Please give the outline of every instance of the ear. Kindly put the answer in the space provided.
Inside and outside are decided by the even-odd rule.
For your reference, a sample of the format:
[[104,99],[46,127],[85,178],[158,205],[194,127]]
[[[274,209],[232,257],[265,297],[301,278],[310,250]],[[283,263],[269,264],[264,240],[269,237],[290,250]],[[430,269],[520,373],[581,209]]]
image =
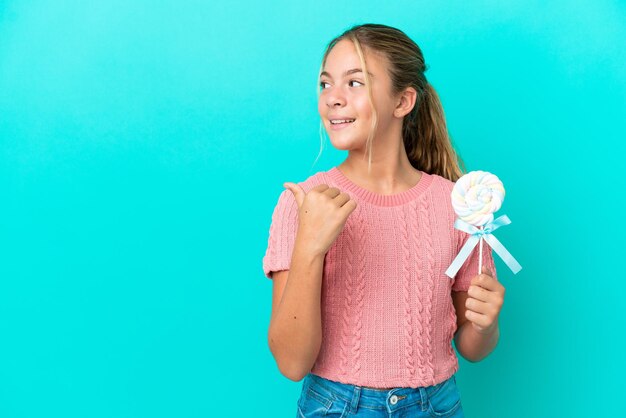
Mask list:
[[414,87],[408,87],[403,91],[401,92],[397,101],[396,109],[394,111],[394,116],[401,118],[410,113],[414,106],[416,102],[417,92]]

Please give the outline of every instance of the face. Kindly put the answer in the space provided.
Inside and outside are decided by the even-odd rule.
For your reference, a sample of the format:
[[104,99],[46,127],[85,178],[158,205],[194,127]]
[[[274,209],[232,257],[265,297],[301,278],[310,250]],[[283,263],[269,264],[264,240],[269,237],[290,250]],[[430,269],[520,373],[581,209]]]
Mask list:
[[[373,113],[368,97],[365,77],[362,71],[350,71],[355,69],[362,70],[360,60],[353,43],[349,40],[341,40],[332,48],[327,57],[320,80],[321,90],[318,103],[318,111],[332,144],[336,149],[345,150],[360,150],[364,152],[367,139],[371,129]],[[394,118],[393,113],[395,106],[394,100],[391,96],[391,81],[388,75],[386,58],[363,50],[370,77],[373,101],[377,111],[378,125],[375,138],[379,137],[378,132],[386,132],[389,125]],[[344,120],[344,123],[334,123],[335,120]]]

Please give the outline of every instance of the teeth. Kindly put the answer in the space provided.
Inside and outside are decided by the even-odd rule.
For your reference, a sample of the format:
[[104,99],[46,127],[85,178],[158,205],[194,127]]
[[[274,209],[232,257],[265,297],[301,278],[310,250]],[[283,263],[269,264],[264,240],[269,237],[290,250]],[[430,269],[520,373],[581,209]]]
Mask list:
[[353,119],[346,119],[344,120],[331,120],[331,123],[334,124],[344,123],[348,122],[352,122],[355,120]]

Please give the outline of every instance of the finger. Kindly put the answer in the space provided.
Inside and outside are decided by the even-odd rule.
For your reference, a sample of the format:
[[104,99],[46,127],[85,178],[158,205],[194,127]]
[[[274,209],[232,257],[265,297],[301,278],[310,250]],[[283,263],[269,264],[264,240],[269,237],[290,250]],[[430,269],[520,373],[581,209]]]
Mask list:
[[350,213],[356,209],[357,205],[356,201],[353,199],[349,199],[341,208],[341,210],[345,212],[344,213],[343,215],[347,218]]
[[482,327],[486,327],[490,326],[492,322],[490,320],[488,316],[471,310],[466,310],[465,314],[466,318],[477,325],[481,326]]
[[301,207],[304,200],[306,194],[302,187],[297,184],[289,182],[282,183],[284,187],[292,192],[299,208]]
[[477,299],[471,298],[467,298],[465,302],[465,306],[467,310],[471,310],[471,311],[486,315],[491,313],[494,309],[489,303],[481,301]]
[[471,285],[476,285],[491,291],[495,291],[499,289],[500,285],[498,281],[493,278],[493,277],[486,274],[481,274],[474,277],[471,281]]
[[340,208],[342,206],[351,199],[349,195],[347,193],[343,192],[342,192],[335,197],[334,200]]
[[487,290],[478,286],[471,285],[468,289],[468,296],[473,299],[483,302],[496,309],[499,311],[502,307],[504,302],[504,290],[492,291]]
[[330,187],[323,192],[323,193],[327,195],[332,198],[334,198],[340,194],[341,192],[338,188],[334,187]]
[[468,296],[477,300],[479,300],[483,302],[488,302],[490,298],[490,291],[486,289],[476,285],[470,285],[468,289]]
[[310,189],[310,191],[314,191],[323,192],[330,187],[328,186],[330,185],[323,183],[322,183]]

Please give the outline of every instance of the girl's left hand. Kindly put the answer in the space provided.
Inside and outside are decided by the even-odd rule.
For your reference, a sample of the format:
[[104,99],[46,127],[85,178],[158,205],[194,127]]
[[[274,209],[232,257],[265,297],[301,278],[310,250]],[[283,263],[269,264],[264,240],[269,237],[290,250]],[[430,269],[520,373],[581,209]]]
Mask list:
[[465,303],[466,309],[465,316],[471,322],[474,329],[481,334],[490,334],[497,328],[498,324],[497,320],[500,312],[503,305],[505,290],[504,286],[495,279],[488,267],[482,266],[482,274],[475,276],[471,281],[468,291],[468,297]]

